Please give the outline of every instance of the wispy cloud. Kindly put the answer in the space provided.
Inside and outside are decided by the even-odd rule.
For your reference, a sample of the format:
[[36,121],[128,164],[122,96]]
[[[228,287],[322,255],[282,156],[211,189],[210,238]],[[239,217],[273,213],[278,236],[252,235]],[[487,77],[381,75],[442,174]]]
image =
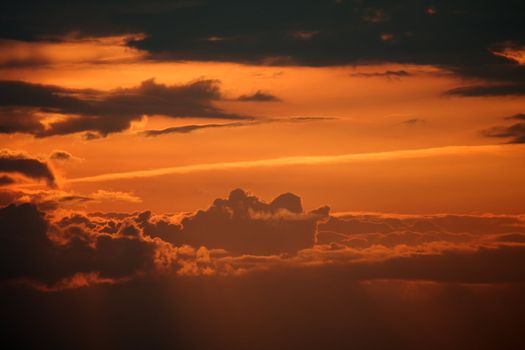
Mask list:
[[321,165],[358,162],[367,161],[384,161],[400,159],[422,158],[449,155],[456,155],[477,154],[497,152],[512,146],[498,145],[480,145],[476,146],[451,146],[420,149],[391,151],[367,153],[356,153],[335,155],[283,157],[258,160],[196,164],[126,172],[112,173],[69,179],[65,181],[69,183],[99,182],[126,179],[143,178],[174,174],[182,174],[206,171],[213,171],[231,169],[241,169],[265,167],[305,165]]
[[231,128],[253,126],[264,124],[277,123],[300,123],[321,121],[334,120],[339,119],[334,117],[293,117],[289,118],[260,118],[256,120],[238,122],[224,123],[198,124],[191,124],[161,129],[152,129],[143,131],[139,134],[151,137],[169,134],[185,134],[204,129]]

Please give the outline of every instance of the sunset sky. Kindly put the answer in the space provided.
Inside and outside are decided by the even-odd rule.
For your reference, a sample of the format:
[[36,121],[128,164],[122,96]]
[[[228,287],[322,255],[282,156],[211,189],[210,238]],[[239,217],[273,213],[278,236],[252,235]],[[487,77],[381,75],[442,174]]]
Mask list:
[[498,349],[525,346],[518,320],[525,310],[521,296],[525,289],[525,80],[525,2],[518,0],[492,1],[251,0],[7,1],[0,4],[0,230],[1,290],[10,323],[8,341],[27,333],[21,343],[31,348],[127,349],[131,348],[232,349],[369,349]]

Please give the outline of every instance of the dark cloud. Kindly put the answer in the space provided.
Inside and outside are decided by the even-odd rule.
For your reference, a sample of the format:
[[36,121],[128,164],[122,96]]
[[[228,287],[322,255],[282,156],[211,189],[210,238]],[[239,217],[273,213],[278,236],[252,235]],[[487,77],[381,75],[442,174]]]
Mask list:
[[66,151],[56,150],[54,151],[53,151],[49,158],[53,160],[70,160],[74,158],[72,154]]
[[483,135],[489,137],[502,138],[506,138],[511,140],[507,143],[516,144],[520,144],[525,143],[525,123],[517,123],[510,126],[499,126],[488,129],[483,131]]
[[318,213],[304,213],[302,207],[300,198],[290,193],[282,194],[269,203],[264,202],[240,189],[231,192],[228,199],[216,199],[211,207],[205,211],[201,210],[194,214],[183,219],[180,225],[167,225],[163,222],[152,224],[148,221],[146,216],[139,221],[145,233],[156,236],[160,235],[162,239],[177,245],[187,244],[195,247],[204,246],[208,248],[222,248],[235,255],[246,254],[266,255],[286,253],[294,254],[300,250],[311,247],[314,243],[317,221],[324,216]]
[[154,265],[155,243],[144,240],[138,235],[134,237],[128,237],[122,234],[111,236],[103,234],[93,235],[77,227],[73,227],[52,239],[52,230],[49,223],[33,204],[22,204],[20,205],[10,205],[0,210],[1,244],[1,272],[0,277],[3,281],[17,279],[27,279],[48,284],[56,283],[63,279],[81,274],[96,273],[97,278],[122,278],[145,270],[152,269]]
[[395,256],[387,260],[358,262],[347,264],[338,264],[327,267],[328,271],[332,269],[340,270],[340,274],[348,275],[357,280],[369,280],[373,279],[380,280],[384,279],[389,280],[426,280],[451,283],[480,284],[485,283],[525,283],[525,272],[519,266],[525,263],[525,246],[502,246],[497,248],[480,248],[475,251],[444,250],[438,254],[434,254],[426,252],[421,254],[413,254],[409,256]]
[[525,114],[519,113],[517,114],[516,114],[512,116],[506,118],[504,119],[515,120],[525,121]]
[[237,100],[243,102],[276,102],[281,101],[279,98],[273,95],[259,90],[253,94],[249,95],[243,95],[239,96]]
[[412,74],[404,70],[398,70],[394,71],[390,70],[383,72],[360,73],[353,73],[352,76],[359,77],[371,78],[372,77],[385,77],[390,79],[395,78],[399,78],[411,76]]
[[30,203],[36,206],[41,210],[46,211],[51,211],[66,206],[72,206],[81,205],[86,203],[116,201],[120,201],[132,203],[140,203],[142,199],[130,192],[126,192],[99,190],[86,194],[81,194],[71,191],[67,191],[56,189],[45,189],[37,190],[25,189],[22,187],[13,187],[15,188],[5,187],[0,193],[0,205],[5,205],[13,203]]
[[[213,101],[222,99],[218,81],[211,80],[201,80],[182,85],[169,86],[157,83],[153,80],[146,80],[139,87],[123,88],[108,91],[68,89],[56,86],[35,84],[16,81],[0,81],[0,113],[0,130],[5,133],[24,132],[40,137],[85,132],[87,140],[128,129],[132,121],[138,120],[144,115],[163,115],[175,118],[194,117],[222,119],[247,119],[243,115],[226,113],[214,105]],[[48,127],[44,128],[37,116],[37,112],[59,113],[68,117],[67,119],[50,123]],[[12,123],[12,111],[16,111],[25,122]],[[7,115],[1,114],[7,110]]]
[[404,125],[411,126],[421,125],[426,123],[426,120],[421,118],[410,118],[412,119],[408,119],[401,122],[400,124]]
[[[104,283],[117,283],[142,276],[154,276],[161,274],[184,276],[230,276],[266,270],[300,269],[318,265],[321,270],[334,271],[355,281],[391,279],[413,281],[425,280],[446,283],[488,284],[525,283],[525,276],[521,268],[525,262],[525,223],[520,216],[475,216],[445,215],[394,217],[375,215],[350,215],[339,217],[329,216],[329,207],[324,207],[305,213],[300,198],[290,193],[283,194],[268,203],[237,188],[225,199],[216,199],[210,208],[186,215],[176,220],[171,215],[155,214],[149,211],[131,214],[75,213],[55,218],[52,211],[46,216],[33,204],[13,204],[0,209],[2,281],[21,281],[42,290],[57,290]],[[90,199],[72,195],[71,201]]]
[[19,174],[34,180],[45,180],[49,186],[54,187],[55,185],[55,177],[48,165],[44,162],[30,157],[22,153],[18,153],[7,150],[0,150],[0,173],[12,173]]
[[227,123],[215,124],[217,123],[207,124],[195,124],[185,125],[160,129],[147,130],[140,133],[145,136],[157,136],[169,134],[185,134],[200,130],[207,129],[229,128],[244,127],[275,123],[299,123],[323,121],[336,120],[339,118],[329,117],[293,117],[291,118],[274,119],[270,118],[259,118],[254,121],[248,121]]
[[191,133],[195,131],[205,129],[228,128],[245,126],[252,125],[251,123],[241,122],[232,122],[234,123],[212,124],[204,124],[186,125],[155,130],[147,130],[141,133],[146,136],[158,136],[168,134],[178,133],[183,134]]
[[[508,126],[496,126],[482,131],[482,135],[489,137],[510,139],[507,143],[514,144],[521,144],[525,143],[525,123],[519,122]],[[504,119],[510,120],[525,121],[525,114],[517,114]]]
[[12,286],[1,288],[4,324],[3,341],[30,349],[46,346],[55,349],[140,349],[152,347],[156,349],[295,349],[357,349],[455,350],[476,348],[481,350],[518,349],[525,346],[521,320],[525,310],[524,285],[519,283],[499,285],[470,285],[394,280],[356,282],[348,272],[337,267],[316,267],[261,271],[246,275],[215,278],[150,278],[51,293],[40,293]]
[[40,117],[36,114],[38,110],[31,108],[19,108],[15,107],[11,108],[7,107],[0,107],[0,134],[10,134],[19,132],[36,134],[44,131],[44,125],[40,121]]
[[506,96],[515,95],[517,96],[525,94],[525,84],[506,84],[502,85],[479,85],[460,87],[452,89],[446,92],[447,95],[454,95],[466,97],[498,96]]
[[349,215],[340,217],[331,217],[329,221],[324,222],[319,225],[319,230],[336,232],[348,235],[376,233],[391,233],[406,230],[423,233],[450,233],[454,234],[473,233],[480,235],[484,235],[517,231],[521,232],[525,232],[525,224],[519,217],[507,216],[442,215],[424,216],[393,217],[376,215]]
[[[410,216],[366,214],[330,216],[327,206],[305,214],[300,198],[290,193],[283,194],[268,203],[241,190],[235,190],[225,199],[217,199],[209,209],[190,214],[178,222],[170,215],[148,212],[126,214],[112,213],[73,213],[60,217],[41,212],[32,204],[10,205],[0,209],[0,293],[3,319],[2,340],[22,348],[85,349],[174,349],[410,349],[517,349],[525,346],[522,322],[525,306],[523,298],[525,291],[525,224],[523,216],[465,215],[416,215]],[[239,256],[220,249],[190,247],[188,241],[244,252]],[[302,249],[291,255],[261,255]]]
[[[247,63],[322,66],[393,62],[408,64],[426,64],[445,68],[467,78],[478,78],[501,83],[519,83],[525,79],[525,68],[512,59],[492,53],[504,51],[505,47],[520,48],[524,45],[525,30],[522,24],[525,4],[519,0],[473,2],[466,0],[440,2],[438,6],[427,1],[405,0],[400,2],[360,0],[330,1],[319,0],[301,1],[252,1],[228,0],[219,2],[208,0],[196,1],[184,6],[167,6],[164,0],[151,2],[133,1],[124,6],[118,1],[107,1],[103,4],[79,3],[72,4],[57,0],[43,3],[39,1],[6,2],[1,5],[2,21],[0,36],[4,38],[33,41],[60,37],[73,33],[80,37],[113,35],[129,33],[144,33],[143,37],[130,40],[129,46],[147,51],[151,59],[176,60],[224,61]],[[494,91],[482,90],[484,94],[516,93],[514,89],[499,89]],[[51,18],[64,19],[57,22]]]
[[0,186],[4,186],[8,185],[13,184],[16,182],[13,178],[5,175],[0,175]]

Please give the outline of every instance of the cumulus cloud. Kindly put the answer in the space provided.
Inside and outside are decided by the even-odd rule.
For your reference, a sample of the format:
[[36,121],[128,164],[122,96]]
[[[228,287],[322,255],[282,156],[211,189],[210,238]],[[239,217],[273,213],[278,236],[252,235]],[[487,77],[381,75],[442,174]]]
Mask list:
[[57,283],[67,278],[72,279],[75,275],[95,273],[99,278],[123,278],[147,270],[154,268],[157,255],[156,244],[155,240],[147,240],[138,235],[131,235],[125,229],[113,235],[103,234],[95,234],[78,228],[71,228],[51,238],[53,231],[50,224],[34,205],[28,204],[20,205],[11,205],[0,210],[1,240],[2,280],[19,279],[29,279],[40,283],[51,284]]
[[12,173],[22,175],[25,177],[35,180],[43,180],[47,182],[48,186],[52,187],[56,186],[54,175],[48,164],[37,159],[20,152],[16,152],[5,149],[0,150],[0,173]]
[[[304,213],[300,198],[290,193],[282,194],[269,203],[264,202],[240,189],[231,192],[228,198],[215,200],[212,206],[206,210],[201,210],[194,214],[183,219],[179,225],[172,225],[168,232],[166,224],[152,224],[145,220],[140,221],[146,233],[154,235],[164,230],[162,238],[176,245],[205,246],[209,248],[222,248],[232,254],[268,255],[285,253],[292,254],[313,245],[317,221],[323,216],[316,213]],[[147,218],[146,214],[143,219]]]
[[426,280],[447,283],[523,283],[525,279],[521,266],[525,263],[525,222],[522,216],[465,215],[389,216],[372,214],[330,215],[328,206],[305,213],[299,196],[286,192],[268,203],[237,188],[225,199],[216,199],[210,208],[180,215],[155,214],[149,211],[128,214],[69,212],[42,212],[33,204],[12,204],[0,210],[2,281],[17,281],[36,288],[49,291],[97,284],[118,283],[146,276],[174,275],[179,276],[238,276],[266,270],[315,269],[344,275],[356,281],[391,279],[413,281]]

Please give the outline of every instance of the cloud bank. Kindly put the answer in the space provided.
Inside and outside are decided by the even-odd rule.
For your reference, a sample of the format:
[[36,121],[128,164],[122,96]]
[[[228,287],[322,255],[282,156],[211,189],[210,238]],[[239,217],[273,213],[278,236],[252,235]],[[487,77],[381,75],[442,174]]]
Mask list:
[[[164,61],[215,61],[275,65],[326,66],[377,63],[391,63],[431,65],[443,68],[463,77],[476,79],[479,84],[452,90],[452,94],[463,96],[507,95],[524,94],[525,68],[512,52],[523,52],[525,34],[522,24],[523,2],[512,0],[473,3],[469,1],[446,1],[435,4],[413,0],[404,0],[400,2],[348,0],[334,1],[313,0],[306,3],[292,0],[276,2],[231,0],[218,2],[209,0],[168,3],[163,0],[150,2],[134,1],[124,8],[119,1],[107,1],[102,4],[79,3],[63,7],[60,1],[44,4],[38,1],[2,4],[0,11],[6,19],[0,28],[0,38],[36,42],[52,38],[64,38],[74,32],[78,38],[104,37],[134,33],[139,35],[130,36],[125,45],[144,52],[148,59]],[[68,21],[53,21],[51,18],[68,18]]]
[[2,281],[22,283],[43,290],[72,288],[101,283],[118,283],[148,276],[237,276],[264,270],[317,269],[337,271],[356,281],[391,279],[456,283],[525,283],[525,275],[520,267],[525,263],[525,222],[522,216],[472,216],[442,215],[401,217],[373,215],[330,216],[328,206],[308,212],[304,211],[299,197],[290,193],[283,194],[268,203],[237,188],[225,199],[216,199],[208,209],[176,216],[157,214],[148,211],[131,214],[79,213],[60,214],[49,209],[44,213],[33,204],[12,204],[0,210],[2,273]]

